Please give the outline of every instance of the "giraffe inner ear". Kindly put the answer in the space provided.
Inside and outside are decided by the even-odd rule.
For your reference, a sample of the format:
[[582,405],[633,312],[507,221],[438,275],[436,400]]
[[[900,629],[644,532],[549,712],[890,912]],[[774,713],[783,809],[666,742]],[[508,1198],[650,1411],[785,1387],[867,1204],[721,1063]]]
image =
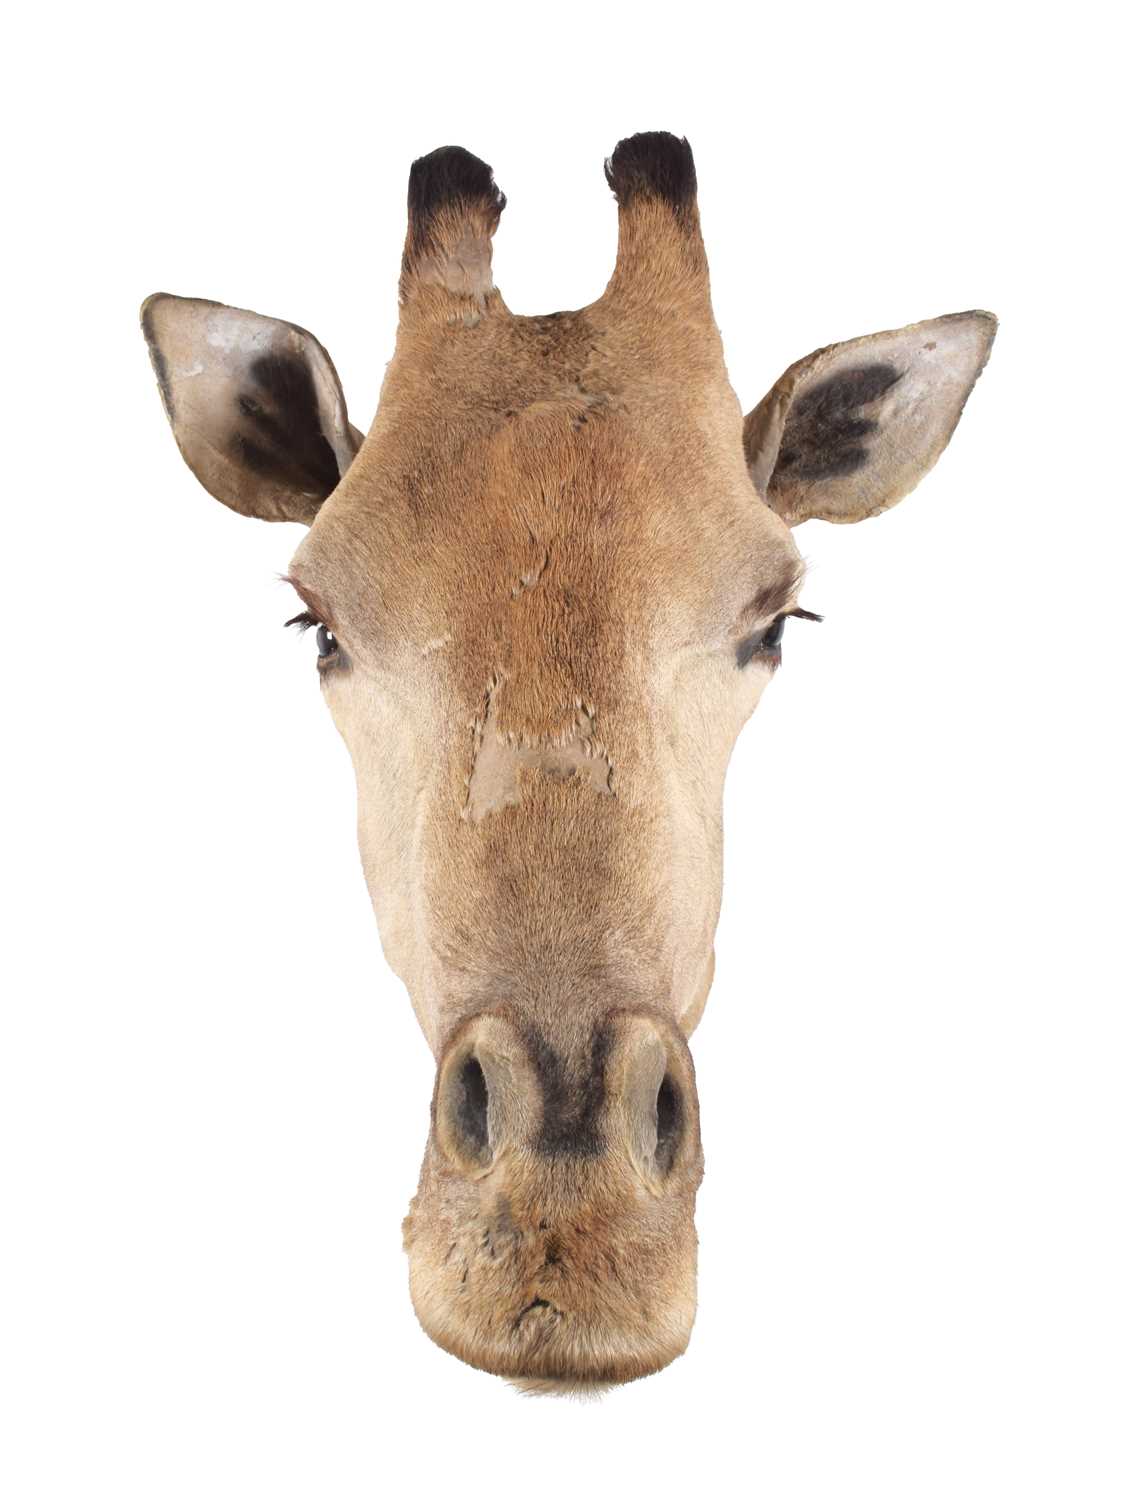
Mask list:
[[792,366],[744,421],[744,441],[751,478],[766,502],[791,525],[813,518],[852,523],[890,508],[912,490],[946,448],[970,391],[989,356],[997,320],[984,311],[953,315],[823,348]]
[[870,457],[869,443],[878,429],[878,418],[866,415],[901,377],[900,371],[888,362],[852,364],[808,385],[793,399],[774,470],[780,488],[782,484],[842,478],[866,466]]
[[168,417],[184,459],[207,490],[231,509],[263,519],[311,522],[352,461],[362,438],[349,424],[343,393],[329,356],[313,336],[294,325],[212,302],[157,294],[142,309],[142,323]]

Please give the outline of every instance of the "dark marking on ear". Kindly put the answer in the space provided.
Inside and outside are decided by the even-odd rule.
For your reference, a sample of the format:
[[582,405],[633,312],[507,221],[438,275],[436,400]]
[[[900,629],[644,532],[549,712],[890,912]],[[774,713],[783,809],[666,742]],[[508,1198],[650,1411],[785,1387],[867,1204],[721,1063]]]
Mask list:
[[861,440],[877,430],[878,422],[859,415],[859,410],[877,400],[901,378],[901,373],[889,363],[873,363],[839,371],[797,396],[789,409],[774,472],[792,480],[812,480],[841,477],[855,472],[867,463],[870,452]]
[[626,208],[639,196],[649,196],[663,199],[682,216],[694,202],[697,191],[697,180],[692,150],[687,141],[667,132],[643,132],[620,141],[605,165],[605,176],[621,208]]
[[265,479],[326,497],[341,479],[337,459],[322,430],[313,375],[306,361],[295,355],[267,353],[252,362],[247,372],[251,384],[237,395],[235,404],[240,416],[231,439],[234,458]]
[[487,232],[492,233],[506,204],[506,197],[495,184],[491,167],[462,147],[446,145],[416,160],[410,170],[408,190],[409,237],[407,253],[414,256],[427,246],[433,221],[441,210],[454,204],[485,210]]
[[604,1142],[600,1129],[600,1120],[605,1098],[605,1071],[612,1040],[611,1026],[604,1022],[593,1033],[587,1068],[576,1077],[565,1066],[560,1056],[539,1031],[531,1027],[526,1032],[525,1039],[542,1094],[542,1121],[536,1144],[538,1151],[547,1156],[596,1157],[604,1151]]

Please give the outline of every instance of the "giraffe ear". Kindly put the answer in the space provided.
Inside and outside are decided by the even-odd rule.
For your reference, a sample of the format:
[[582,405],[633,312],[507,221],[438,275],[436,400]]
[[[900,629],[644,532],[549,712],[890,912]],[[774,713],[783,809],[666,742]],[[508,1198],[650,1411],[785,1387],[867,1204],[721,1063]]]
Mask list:
[[812,518],[853,523],[887,510],[904,498],[930,469],[949,442],[970,391],[988,359],[998,322],[991,313],[972,310],[822,348],[790,367],[744,422],[744,444],[751,477],[763,499],[791,526]]
[[314,337],[297,326],[209,301],[156,294],[142,307],[142,325],[173,434],[189,468],[212,495],[237,512],[267,520],[310,522],[351,463],[363,437],[349,424],[343,392],[329,356]]

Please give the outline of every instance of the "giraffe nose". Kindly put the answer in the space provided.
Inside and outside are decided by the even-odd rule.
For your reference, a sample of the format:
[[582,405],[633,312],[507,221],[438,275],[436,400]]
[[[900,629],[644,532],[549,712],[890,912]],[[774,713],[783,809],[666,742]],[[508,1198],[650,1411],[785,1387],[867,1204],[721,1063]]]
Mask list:
[[504,1152],[546,1162],[597,1162],[630,1167],[651,1193],[662,1193],[678,1168],[699,1158],[697,1097],[690,1054],[678,1029],[655,1012],[611,1011],[578,1036],[575,1028],[515,1021],[495,1014],[483,1014],[466,1023],[445,1053],[437,1077],[435,1116],[437,1141],[450,1163],[472,1179],[489,1172]]
[[414,1306],[426,1331],[443,1348],[476,1366],[517,1380],[591,1384],[629,1380],[662,1368],[685,1349],[694,1318],[696,1254],[693,1208],[702,1168],[693,1068],[684,1038],[659,1012],[621,1009],[582,1025],[580,1018],[480,1014],[462,1026],[445,1049],[438,1069],[431,1138],[405,1231]]

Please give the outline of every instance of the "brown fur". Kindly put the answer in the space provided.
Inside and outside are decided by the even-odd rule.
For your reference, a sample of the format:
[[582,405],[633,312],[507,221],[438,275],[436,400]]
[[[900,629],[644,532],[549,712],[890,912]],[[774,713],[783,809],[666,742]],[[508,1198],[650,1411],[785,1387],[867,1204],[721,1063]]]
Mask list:
[[[981,313],[881,336],[878,352],[850,350],[850,368],[882,363],[883,381],[842,374],[835,348],[792,368],[746,423],[728,381],[713,316],[687,143],[655,134],[620,143],[607,171],[621,202],[618,262],[605,294],[587,309],[545,317],[512,317],[490,279],[490,239],[504,201],[483,164],[451,147],[413,169],[397,343],[371,433],[316,517],[290,568],[296,588],[339,641],[321,674],[326,698],[357,767],[361,853],[388,959],[403,978],[438,1064],[431,1135],[405,1233],[415,1308],[431,1337],[464,1360],[544,1390],[627,1381],[660,1368],[685,1348],[695,1308],[694,1199],[702,1168],[693,1068],[686,1045],[709,991],[721,877],[721,792],[730,748],[776,665],[756,642],[795,602],[803,570],[787,524],[771,507],[776,454],[801,452],[780,504],[789,521],[820,512],[819,473],[826,473],[832,518],[851,519],[847,471],[865,476],[864,514],[902,497],[910,470],[933,462],[988,351]],[[224,348],[242,380],[241,314],[159,298],[146,323],[177,420],[176,380],[191,392],[190,348],[200,347],[210,392],[220,388],[206,348]],[[326,395],[324,351],[299,330],[283,342],[318,359],[317,400],[301,420],[307,446],[343,454],[345,404]],[[253,509],[255,491],[196,455],[192,434],[177,433],[187,459],[224,503]],[[220,406],[209,399],[209,453],[225,449]],[[934,371],[944,395],[936,422],[922,420]],[[287,512],[275,465],[264,514]],[[911,398],[922,452],[907,457]],[[891,471],[890,492],[868,476]],[[180,351],[174,377],[164,344]]]

